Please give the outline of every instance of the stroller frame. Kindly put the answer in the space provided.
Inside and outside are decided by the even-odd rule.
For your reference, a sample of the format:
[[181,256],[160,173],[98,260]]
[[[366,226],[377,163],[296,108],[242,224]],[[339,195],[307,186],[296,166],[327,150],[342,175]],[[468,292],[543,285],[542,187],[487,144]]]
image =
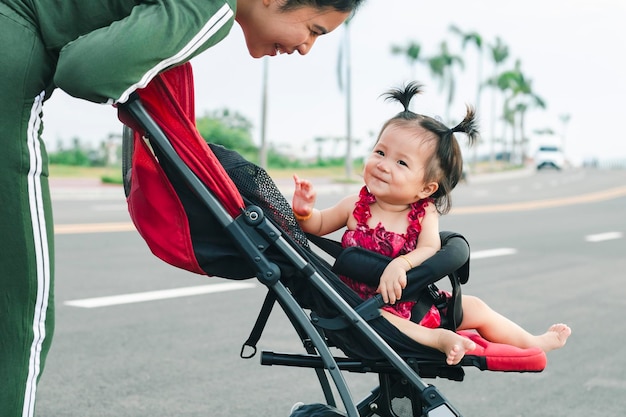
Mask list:
[[[196,273],[248,280],[254,275],[269,291],[250,337],[242,347],[241,358],[250,358],[256,354],[256,346],[274,302],[278,302],[294,327],[306,350],[307,355],[261,352],[261,364],[312,368],[316,373],[328,406],[335,407],[334,393],[329,380],[330,376],[348,417],[397,417],[392,405],[393,399],[408,398],[413,417],[451,417],[462,415],[433,385],[427,384],[421,379],[439,377],[460,381],[464,378],[463,366],[473,366],[483,370],[523,372],[540,372],[545,366],[545,353],[538,348],[524,349],[490,343],[475,333],[458,331],[476,342],[476,351],[468,352],[458,365],[447,366],[444,353],[418,344],[381,317],[382,295],[363,301],[336,276],[366,277],[376,283],[389,259],[360,248],[341,249],[339,256],[335,253],[337,242],[303,234],[292,215],[290,207],[267,174],[232,151],[206,144],[197,131],[193,119],[193,94],[190,64],[185,64],[159,76],[143,90],[133,93],[128,101],[118,106],[120,120],[125,124],[122,169],[131,218],[155,255],[173,265]],[[469,246],[463,237],[455,233],[441,232],[442,248],[435,255],[407,273],[408,284],[403,293],[403,299],[410,299],[426,292],[429,285],[447,276],[452,286],[452,297],[445,314],[445,328],[455,331],[462,318],[460,287],[469,277]],[[378,374],[380,385],[359,403],[355,403],[343,375],[343,371]],[[309,240],[336,258],[332,267],[309,248]],[[347,357],[335,357],[330,348],[340,348]],[[253,347],[253,355],[244,355],[245,346]],[[245,268],[238,267],[242,258],[248,261]],[[245,183],[254,177],[252,189]],[[273,195],[274,200],[265,198],[265,193]],[[328,241],[335,245],[330,251]]]
[[[348,417],[365,416],[372,412],[371,405],[379,398],[389,404],[399,384],[410,387],[414,413],[420,409],[418,416],[444,417],[461,415],[435,386],[426,384],[414,369],[391,348],[388,344],[322,277],[284,238],[281,231],[270,222],[259,207],[250,206],[238,217],[234,219],[201,180],[193,173],[176,152],[166,135],[143,106],[136,93],[122,107],[146,131],[152,145],[158,147],[170,164],[176,168],[197,196],[216,217],[225,230],[239,246],[243,255],[248,256],[256,266],[258,280],[274,293],[281,306],[306,334],[319,355],[319,359],[294,356],[287,360],[285,356],[279,361],[279,355],[272,358],[270,354],[264,354],[262,361],[266,364],[287,364],[326,370],[332,378],[342,401]],[[337,361],[325,341],[307,315],[280,280],[281,270],[265,257],[263,251],[271,244],[293,262],[294,266],[320,291],[327,295],[344,317],[361,332],[368,337],[389,363],[376,366],[371,370],[396,369],[403,379],[394,381],[387,375],[381,377],[381,388],[361,403],[357,409],[341,370],[363,370],[372,367],[359,361]],[[322,383],[325,396],[332,403],[332,394],[327,383]],[[381,302],[373,298],[370,305],[375,305]]]

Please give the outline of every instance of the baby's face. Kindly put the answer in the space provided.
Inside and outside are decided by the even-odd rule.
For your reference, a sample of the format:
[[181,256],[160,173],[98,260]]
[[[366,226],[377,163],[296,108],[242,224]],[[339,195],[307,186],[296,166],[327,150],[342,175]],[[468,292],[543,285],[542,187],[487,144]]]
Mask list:
[[407,205],[429,196],[433,192],[425,181],[425,172],[434,151],[434,142],[428,138],[426,131],[422,134],[416,134],[415,128],[409,128],[402,126],[388,125],[382,133],[371,154],[366,161],[363,174],[365,183],[372,194],[376,197],[377,201],[384,201],[390,204],[399,205]]

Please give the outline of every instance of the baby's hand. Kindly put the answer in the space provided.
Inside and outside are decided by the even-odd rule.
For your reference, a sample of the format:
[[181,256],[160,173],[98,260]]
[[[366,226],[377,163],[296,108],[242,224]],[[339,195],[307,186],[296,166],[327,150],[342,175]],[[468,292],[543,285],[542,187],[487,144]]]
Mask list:
[[294,174],[295,189],[292,201],[292,208],[294,212],[302,216],[305,216],[312,212],[316,199],[316,192],[311,182],[307,180],[300,180],[297,175]]
[[402,290],[406,287],[407,283],[406,272],[402,263],[402,260],[396,259],[388,264],[383,273],[380,279],[379,285],[377,292],[382,295],[384,302],[389,304],[393,304],[401,298]]

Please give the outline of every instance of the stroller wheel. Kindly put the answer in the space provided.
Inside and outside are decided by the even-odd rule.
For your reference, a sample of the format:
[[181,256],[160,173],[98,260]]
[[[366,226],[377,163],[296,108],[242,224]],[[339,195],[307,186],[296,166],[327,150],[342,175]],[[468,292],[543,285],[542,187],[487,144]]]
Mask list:
[[291,407],[290,414],[290,415],[294,413],[295,411],[304,406],[304,403],[302,402],[297,402]]
[[317,403],[315,404],[304,404],[301,402],[297,402],[292,408],[291,412],[290,417],[346,417],[346,414],[335,408],[331,406],[324,404]]

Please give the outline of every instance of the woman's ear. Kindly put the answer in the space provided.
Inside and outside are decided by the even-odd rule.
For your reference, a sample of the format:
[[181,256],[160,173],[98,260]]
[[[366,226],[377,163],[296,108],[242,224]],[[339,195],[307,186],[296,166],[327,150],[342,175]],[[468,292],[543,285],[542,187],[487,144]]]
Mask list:
[[431,182],[430,183],[426,183],[423,187],[418,193],[419,198],[422,199],[429,197],[437,191],[440,185],[436,182]]

